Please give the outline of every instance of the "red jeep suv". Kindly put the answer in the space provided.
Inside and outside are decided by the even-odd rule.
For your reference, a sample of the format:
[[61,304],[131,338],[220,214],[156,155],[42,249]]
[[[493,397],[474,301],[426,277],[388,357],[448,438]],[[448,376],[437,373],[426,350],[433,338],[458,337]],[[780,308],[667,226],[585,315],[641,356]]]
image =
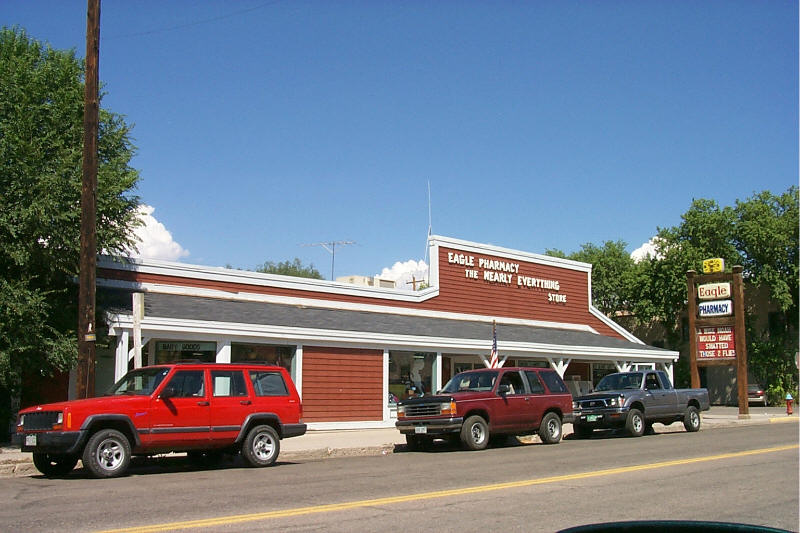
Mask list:
[[151,455],[170,452],[188,452],[190,459],[208,463],[220,458],[223,452],[241,453],[248,464],[255,467],[272,465],[278,457],[281,439],[305,434],[306,426],[302,421],[302,405],[293,383],[285,368],[250,364],[177,363],[146,367],[129,372],[102,397],[41,405],[20,410],[17,423],[17,435],[23,452],[32,452],[35,467],[45,475],[63,475],[71,471],[80,459],[87,470],[96,477],[122,476],[127,469],[132,455]]

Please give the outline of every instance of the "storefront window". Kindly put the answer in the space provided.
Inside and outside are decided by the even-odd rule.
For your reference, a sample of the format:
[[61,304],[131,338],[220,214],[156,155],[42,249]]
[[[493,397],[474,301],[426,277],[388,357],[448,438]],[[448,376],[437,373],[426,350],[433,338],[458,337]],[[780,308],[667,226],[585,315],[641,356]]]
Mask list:
[[160,364],[183,361],[215,362],[217,350],[215,342],[177,341],[161,341],[156,342],[155,363]]
[[273,365],[280,366],[286,369],[294,376],[293,368],[295,359],[296,346],[231,343],[231,362],[264,362]]
[[460,362],[455,362],[453,366],[453,375],[478,368],[485,368],[485,365],[482,363]]
[[436,359],[436,353],[416,352],[397,352],[391,351],[389,355],[389,404],[393,405],[396,401],[415,396],[430,394],[434,393],[433,370]]
[[593,384],[597,384],[604,376],[612,373],[617,372],[615,365],[608,363],[596,363],[592,365],[592,376]]
[[536,360],[526,360],[528,359],[522,360],[522,359],[517,361],[517,365],[515,366],[525,367],[546,368],[550,368],[550,364],[546,361]]

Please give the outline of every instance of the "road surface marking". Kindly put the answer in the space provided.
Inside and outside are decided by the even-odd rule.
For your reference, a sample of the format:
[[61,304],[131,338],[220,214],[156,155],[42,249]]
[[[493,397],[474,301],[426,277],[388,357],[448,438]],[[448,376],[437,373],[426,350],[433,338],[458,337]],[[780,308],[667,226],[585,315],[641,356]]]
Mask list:
[[208,528],[247,522],[347,510],[372,506],[386,505],[447,497],[473,494],[553,483],[613,475],[707,462],[785,451],[800,448],[798,444],[706,456],[615,468],[586,472],[502,483],[381,498],[296,508],[274,511],[168,523],[109,530],[100,533],[152,533],[185,529]]

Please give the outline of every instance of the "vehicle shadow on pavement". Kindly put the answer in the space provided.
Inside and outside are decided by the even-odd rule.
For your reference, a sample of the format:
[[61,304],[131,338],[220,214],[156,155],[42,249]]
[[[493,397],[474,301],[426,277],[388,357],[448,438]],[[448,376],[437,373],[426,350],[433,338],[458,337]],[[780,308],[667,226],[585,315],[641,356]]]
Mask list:
[[[120,478],[143,475],[151,475],[156,474],[200,472],[222,470],[245,469],[251,469],[241,456],[225,456],[216,464],[202,465],[190,460],[188,456],[171,454],[166,456],[135,457],[131,459],[129,470]],[[88,470],[80,465],[66,475],[49,477],[40,474],[30,476],[39,479],[93,479]],[[274,468],[283,465],[298,464],[292,461],[279,461],[267,468]]]
[[[599,429],[594,431],[590,437],[582,438],[578,438],[574,432],[567,434],[563,437],[563,440],[573,441],[588,440],[596,440],[616,438],[633,438],[623,429]],[[639,438],[655,437],[660,436],[665,436],[674,434],[685,433],[684,429],[676,430],[668,430],[669,426],[662,426],[660,429],[656,428],[651,432],[647,432]]]
[[[458,452],[456,451],[466,452],[470,451],[463,447],[460,441],[448,439],[437,439],[418,448],[412,449],[406,444],[395,444],[394,449],[394,453],[435,453]],[[529,446],[541,444],[537,441],[529,441],[530,437],[523,437],[524,441],[519,438],[512,436],[491,439],[487,449],[506,448]]]

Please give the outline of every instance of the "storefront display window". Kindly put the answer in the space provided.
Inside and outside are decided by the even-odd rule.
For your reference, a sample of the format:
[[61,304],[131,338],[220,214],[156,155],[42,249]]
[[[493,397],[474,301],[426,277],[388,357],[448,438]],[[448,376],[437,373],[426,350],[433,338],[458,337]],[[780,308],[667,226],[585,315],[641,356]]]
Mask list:
[[171,363],[177,361],[186,361],[215,362],[216,359],[217,347],[215,342],[179,341],[157,341],[155,349],[155,363],[160,364]]
[[615,365],[607,363],[596,363],[592,365],[592,380],[593,384],[597,384],[605,375],[617,372]]
[[269,345],[237,343],[231,343],[231,362],[264,362],[273,365],[280,366],[288,370],[294,379],[294,370],[296,346],[286,345]]
[[460,362],[455,362],[453,366],[454,370],[453,371],[453,375],[478,368],[485,368],[485,365],[482,363]]
[[546,368],[550,368],[550,364],[547,361],[537,360],[520,359],[517,362],[516,366],[525,367]]
[[433,370],[436,359],[436,353],[418,352],[400,352],[390,351],[389,356],[389,405],[393,405],[396,401],[419,395],[428,395],[434,393]]

